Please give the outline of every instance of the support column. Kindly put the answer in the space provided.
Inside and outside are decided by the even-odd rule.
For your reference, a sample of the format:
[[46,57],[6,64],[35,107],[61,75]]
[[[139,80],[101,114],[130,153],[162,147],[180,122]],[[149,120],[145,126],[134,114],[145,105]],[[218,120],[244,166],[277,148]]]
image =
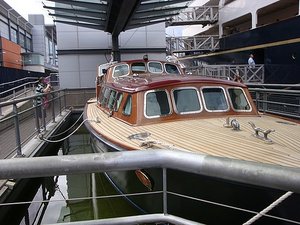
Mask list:
[[119,48],[118,35],[112,35],[112,47],[113,59],[114,61],[118,61],[118,63],[121,59],[120,51]]
[[257,16],[257,11],[251,13],[252,17],[252,29],[255,29],[257,26],[257,19],[258,21]]

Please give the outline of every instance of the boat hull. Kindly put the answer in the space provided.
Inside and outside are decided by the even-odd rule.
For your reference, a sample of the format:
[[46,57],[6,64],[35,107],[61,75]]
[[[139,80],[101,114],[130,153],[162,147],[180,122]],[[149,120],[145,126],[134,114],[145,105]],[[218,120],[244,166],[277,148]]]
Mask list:
[[[237,224],[241,224],[247,221],[255,215],[253,212],[259,212],[281,197],[285,192],[277,190],[242,184],[195,174],[183,172],[178,170],[166,169],[167,183],[167,210],[168,214],[179,216],[183,218],[207,224]],[[159,213],[163,212],[163,170],[159,168],[136,171],[129,171],[107,172],[106,175],[108,179],[121,194],[130,194],[130,197],[125,197],[129,201],[143,213]],[[276,207],[269,213],[274,216],[289,218],[300,221],[300,216],[292,209],[297,208],[296,202],[300,200],[299,195],[295,194],[284,204]],[[92,146],[95,152],[107,152],[126,151],[111,144],[103,139],[97,133],[92,132],[91,138]],[[265,217],[261,219],[255,224],[289,224],[272,218]],[[142,195],[132,196],[135,193],[147,193]],[[149,181],[151,185],[149,189]]]

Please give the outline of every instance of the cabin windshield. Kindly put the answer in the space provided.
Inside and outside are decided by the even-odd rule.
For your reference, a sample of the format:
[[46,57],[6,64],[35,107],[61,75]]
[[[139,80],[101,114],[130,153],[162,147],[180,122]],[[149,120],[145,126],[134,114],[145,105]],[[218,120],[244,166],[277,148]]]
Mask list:
[[180,73],[176,65],[167,63],[165,65],[166,72],[172,74],[180,74]]
[[251,110],[250,104],[249,103],[242,89],[238,88],[229,88],[228,90],[229,94],[234,110],[238,111],[242,111],[246,110],[247,111]]
[[145,63],[141,62],[135,62],[137,63],[132,63],[131,67],[132,73],[135,73],[146,72],[146,67]]
[[229,107],[226,98],[225,93],[223,88],[217,87],[207,87],[202,89],[203,96],[204,100],[205,107],[207,111],[213,111],[211,112],[220,111],[225,111],[229,110]]
[[129,65],[127,64],[123,64],[121,65],[117,65],[114,69],[113,73],[113,77],[116,78],[128,75],[129,73]]
[[144,109],[145,115],[146,117],[151,118],[159,117],[163,115],[167,115],[171,113],[169,102],[170,102],[169,99],[167,92],[164,90],[159,90],[155,91],[151,91],[145,94],[146,98],[145,111]]
[[201,111],[202,109],[201,107],[199,93],[196,88],[179,88],[181,89],[177,89],[173,90],[173,96],[175,104],[175,111],[180,114],[196,113]]
[[163,67],[161,63],[159,62],[149,62],[148,65],[149,72],[154,73],[163,73]]

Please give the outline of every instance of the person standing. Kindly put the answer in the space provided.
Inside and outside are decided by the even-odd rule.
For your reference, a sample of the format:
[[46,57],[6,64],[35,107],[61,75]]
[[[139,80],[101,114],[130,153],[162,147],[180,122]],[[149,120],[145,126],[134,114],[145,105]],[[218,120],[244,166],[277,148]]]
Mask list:
[[249,68],[255,68],[255,63],[253,54],[250,54],[248,61]]
[[[36,97],[34,102],[34,106],[37,107],[37,117],[40,118],[45,118],[46,116],[46,111],[45,102],[46,96],[42,95],[51,91],[51,87],[49,83],[47,85],[45,81],[44,82],[44,77],[40,77],[38,81],[37,85],[35,89],[35,95],[38,97]],[[47,103],[48,105],[48,102]]]

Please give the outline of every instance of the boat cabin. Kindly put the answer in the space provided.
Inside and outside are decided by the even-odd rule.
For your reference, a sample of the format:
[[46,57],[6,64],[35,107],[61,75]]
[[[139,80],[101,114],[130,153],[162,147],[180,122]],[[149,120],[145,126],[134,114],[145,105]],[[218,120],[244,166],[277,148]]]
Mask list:
[[113,63],[105,66],[97,80],[97,103],[99,108],[111,116],[135,126],[149,124],[181,120],[205,118],[218,117],[258,115],[256,108],[245,85],[241,83],[225,80],[205,78],[199,76],[185,75],[179,66],[173,63],[158,61],[135,60],[121,63]]

